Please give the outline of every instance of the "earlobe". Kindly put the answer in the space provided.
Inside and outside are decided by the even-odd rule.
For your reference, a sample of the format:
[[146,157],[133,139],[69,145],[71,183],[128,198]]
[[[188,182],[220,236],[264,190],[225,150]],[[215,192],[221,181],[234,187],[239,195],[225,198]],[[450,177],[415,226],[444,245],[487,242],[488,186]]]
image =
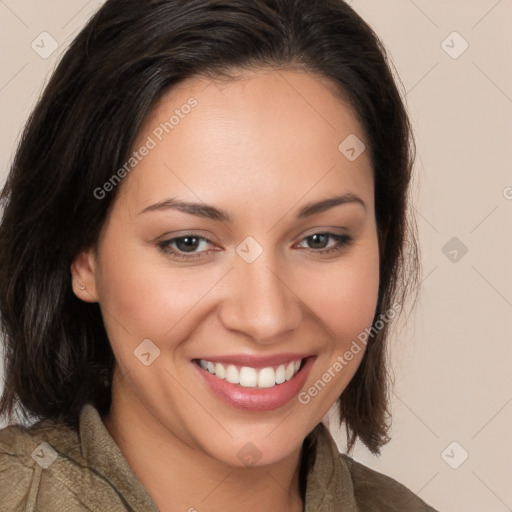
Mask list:
[[80,299],[86,302],[98,302],[95,269],[96,262],[94,252],[91,248],[78,254],[71,264],[70,271],[71,269],[72,286],[74,294]]

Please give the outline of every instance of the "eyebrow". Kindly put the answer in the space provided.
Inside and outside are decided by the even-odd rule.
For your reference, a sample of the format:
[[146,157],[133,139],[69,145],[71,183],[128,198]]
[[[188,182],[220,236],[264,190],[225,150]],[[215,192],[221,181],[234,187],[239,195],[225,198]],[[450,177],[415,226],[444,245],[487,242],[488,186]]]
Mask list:
[[[178,200],[174,198],[169,198],[153,204],[143,209],[139,214],[155,211],[163,211],[173,209],[192,215],[222,222],[231,223],[233,219],[225,210],[209,205]],[[366,204],[360,197],[352,193],[349,193],[307,204],[298,211],[297,219],[303,219],[326,211],[337,206],[347,204],[360,204],[366,211]]]

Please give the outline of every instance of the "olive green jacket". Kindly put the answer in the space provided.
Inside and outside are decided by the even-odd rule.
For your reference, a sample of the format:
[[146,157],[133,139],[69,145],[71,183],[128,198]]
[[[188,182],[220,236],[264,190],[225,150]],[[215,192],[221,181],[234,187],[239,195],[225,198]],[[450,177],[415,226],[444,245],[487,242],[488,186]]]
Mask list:
[[[145,512],[158,512],[156,505],[134,472],[104,425],[98,412],[90,403],[81,409],[78,432],[62,425],[57,425],[46,420],[38,422],[30,427],[11,425],[0,430],[0,512],[72,512],[79,511],[112,512],[130,511]],[[344,454],[340,454],[334,441],[326,427],[321,422],[307,438],[314,439],[308,452],[305,494],[305,512],[437,512],[412,492],[396,481],[361,464]]]

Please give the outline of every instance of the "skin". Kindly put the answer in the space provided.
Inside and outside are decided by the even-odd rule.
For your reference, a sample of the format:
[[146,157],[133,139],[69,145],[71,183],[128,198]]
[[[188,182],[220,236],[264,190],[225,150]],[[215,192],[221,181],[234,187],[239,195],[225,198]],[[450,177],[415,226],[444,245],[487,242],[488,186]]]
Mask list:
[[[352,132],[365,142],[364,131],[349,106],[336,95],[327,79],[303,71],[258,69],[224,83],[194,76],[168,92],[147,117],[133,150],[142,146],[156,127],[193,96],[199,103],[123,180],[96,247],[78,254],[72,265],[75,294],[83,300],[99,302],[116,361],[110,412],[102,421],[161,511],[184,511],[194,507],[199,511],[301,511],[304,505],[299,493],[299,467],[303,439],[322,419],[353,377],[365,350],[361,350],[306,406],[295,399],[271,412],[242,411],[223,402],[199,379],[191,359],[214,355],[235,354],[265,355],[290,352],[307,352],[317,356],[303,390],[310,388],[373,320],[378,298],[379,262],[372,169],[368,150],[351,163],[337,147]],[[171,209],[140,213],[145,207],[171,197],[212,205],[226,210],[233,219],[232,224],[203,218]],[[203,256],[188,262],[161,251],[157,243],[187,234],[206,237],[194,250]],[[366,204],[347,203],[298,221],[295,214],[305,204],[348,193],[356,194]],[[253,237],[264,251],[253,263],[247,263],[235,250],[247,236]],[[324,231],[352,236],[349,246],[322,255],[320,251],[336,247],[336,240],[328,237],[323,245],[307,237]],[[151,339],[161,354],[147,367],[133,353],[143,339]],[[249,442],[257,447],[261,458],[248,468],[236,455]],[[187,251],[182,243],[171,247]]]

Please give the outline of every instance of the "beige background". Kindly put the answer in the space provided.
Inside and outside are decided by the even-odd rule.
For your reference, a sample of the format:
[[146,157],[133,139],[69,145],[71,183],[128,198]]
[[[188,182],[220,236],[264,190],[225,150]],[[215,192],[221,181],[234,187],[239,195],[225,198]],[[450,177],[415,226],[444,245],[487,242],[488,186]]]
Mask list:
[[[508,323],[512,318],[512,246],[511,225],[512,201],[512,30],[512,0],[353,0],[352,5],[371,24],[387,45],[403,82],[418,144],[415,198],[424,273],[420,298],[415,313],[392,340],[393,365],[396,381],[392,404],[394,419],[391,441],[378,459],[359,446],[353,454],[356,459],[399,480],[440,511],[497,512],[512,510],[512,387],[511,383],[512,341]],[[0,174],[3,182],[20,130],[63,49],[102,2],[77,0],[0,0]],[[42,32],[47,32],[58,42],[58,50],[45,60],[30,47]],[[337,435],[342,450],[344,437]]]

